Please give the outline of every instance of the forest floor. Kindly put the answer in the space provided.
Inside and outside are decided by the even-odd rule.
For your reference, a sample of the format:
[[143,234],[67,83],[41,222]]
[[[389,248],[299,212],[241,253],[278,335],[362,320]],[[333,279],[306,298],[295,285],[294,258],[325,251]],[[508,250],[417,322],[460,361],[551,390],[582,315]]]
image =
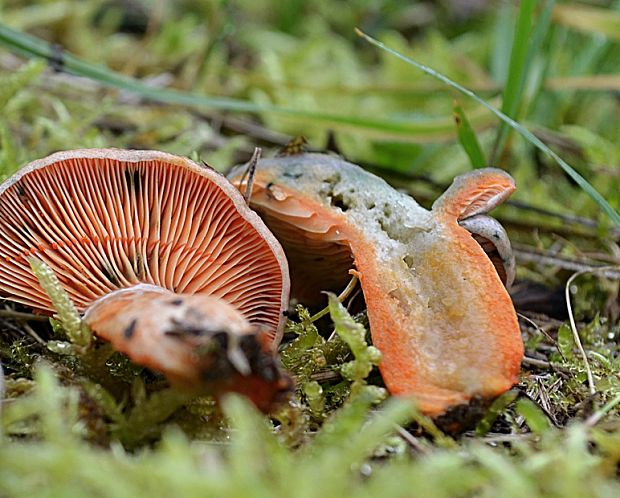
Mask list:
[[[518,315],[526,351],[520,381],[459,434],[449,433],[402,400],[387,399],[376,367],[366,379],[354,379],[343,373],[343,365],[363,357],[348,350],[345,330],[352,320],[367,328],[366,316],[331,307],[332,316],[312,322],[310,309],[293,305],[281,351],[285,366],[297,376],[296,402],[267,419],[241,398],[231,397],[218,408],[209,397],[187,397],[103,346],[85,354],[67,346],[62,325],[5,301],[0,310],[0,361],[5,375],[0,430],[0,496],[346,496],[543,496],[547,497],[620,496],[620,216],[620,2],[493,2],[456,0],[433,2],[296,0],[292,2],[99,0],[76,1],[0,0],[0,174],[4,179],[28,162],[59,150],[111,147],[160,150],[204,161],[221,172],[248,160],[257,145],[270,157],[296,136],[306,137],[308,150],[336,152],[374,172],[428,208],[457,175],[486,164],[501,167],[514,177],[518,187],[511,199],[493,213],[510,235],[517,262],[517,278],[510,292]],[[438,79],[355,34],[355,27],[440,74]],[[516,122],[500,118],[477,101],[441,80],[442,76],[458,83]]]

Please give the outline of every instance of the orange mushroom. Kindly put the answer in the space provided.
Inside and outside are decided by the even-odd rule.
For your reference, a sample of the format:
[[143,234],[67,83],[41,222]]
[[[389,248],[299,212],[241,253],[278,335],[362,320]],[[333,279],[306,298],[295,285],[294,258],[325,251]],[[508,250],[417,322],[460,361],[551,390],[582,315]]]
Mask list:
[[153,151],[125,151],[110,149],[64,151],[28,164],[0,186],[0,293],[6,298],[47,313],[53,312],[52,304],[29,267],[28,257],[38,257],[50,266],[94,333],[139,364],[164,373],[171,382],[193,388],[207,388],[216,393],[226,390],[247,393],[260,408],[266,409],[292,386],[289,377],[280,371],[274,352],[282,334],[289,291],[288,267],[282,248],[258,216],[249,209],[240,193],[219,173],[180,157]]
[[[259,161],[250,202],[282,243],[291,266],[292,294],[309,303],[320,298],[320,290],[342,288],[348,279],[348,270],[354,266],[359,276],[367,308],[373,342],[383,353],[380,371],[391,394],[414,397],[423,413],[435,416],[475,398],[492,398],[511,387],[518,379],[523,347],[514,307],[491,260],[470,232],[459,225],[459,220],[478,218],[470,223],[472,232],[501,256],[495,259],[509,281],[514,268],[506,236],[499,224],[482,213],[502,202],[514,189],[513,179],[500,169],[482,169],[459,177],[429,211],[418,205],[414,199],[391,188],[386,182],[355,165],[330,155],[302,154]],[[229,176],[241,189],[243,169],[232,170]]]

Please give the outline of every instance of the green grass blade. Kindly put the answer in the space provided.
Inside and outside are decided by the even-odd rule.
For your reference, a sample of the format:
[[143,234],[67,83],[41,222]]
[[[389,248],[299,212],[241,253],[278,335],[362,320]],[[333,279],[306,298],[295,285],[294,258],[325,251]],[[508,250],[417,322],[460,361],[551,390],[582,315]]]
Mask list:
[[136,79],[119,74],[105,67],[87,62],[66,52],[58,54],[50,44],[33,36],[11,29],[0,22],[0,45],[5,47],[18,54],[28,58],[41,58],[50,61],[63,58],[57,62],[65,72],[92,79],[105,86],[131,92],[153,101],[197,108],[209,108],[218,110],[259,114],[267,113],[322,123],[338,131],[353,131],[375,137],[409,142],[442,139],[453,136],[453,123],[449,120],[424,121],[413,122],[407,119],[381,119],[359,116],[352,116],[310,111],[278,106],[264,105],[241,99],[208,96],[171,89],[152,87]]
[[528,398],[522,398],[517,402],[516,407],[518,413],[523,416],[528,426],[534,433],[541,434],[550,429],[551,427],[551,423],[541,408]]
[[[532,26],[532,19],[534,14],[535,0],[523,0],[520,4],[511,50],[508,72],[503,93],[503,98],[501,111],[508,116],[513,117],[517,109],[527,71],[526,63],[528,54],[529,43]],[[499,132],[508,128],[503,122]]]
[[477,424],[475,431],[477,436],[484,436],[490,431],[495,421],[500,414],[504,412],[507,407],[518,397],[519,393],[516,389],[512,389],[504,393],[494,400],[482,419]]
[[[521,1],[511,48],[510,61],[503,96],[501,112],[512,118],[516,118],[521,105],[526,80],[535,55],[538,51],[546,34],[549,24],[553,0],[546,2],[545,8],[534,26],[535,9],[537,2],[533,0]],[[491,163],[495,162],[505,143],[510,129],[506,123],[501,123],[495,141],[491,158]]]
[[[543,45],[550,31],[553,8],[555,4],[555,0],[547,0],[541,10],[539,14],[532,33],[530,49],[526,63],[528,69],[528,73],[523,82],[523,92],[527,94],[532,78],[534,81],[534,86],[530,89],[531,95],[526,95],[525,104],[528,105],[534,101],[546,83],[546,79],[549,67],[552,63],[553,57],[551,54],[551,49],[547,49],[548,56],[544,58],[543,71],[538,76],[531,71],[534,66],[534,60],[541,55],[545,54]],[[525,112],[522,105],[515,116],[518,121],[519,113]]]
[[485,157],[476,135],[460,104],[455,100],[453,106],[454,117],[459,141],[467,155],[473,168],[480,168],[486,165]]
[[496,10],[493,37],[493,41],[491,44],[491,53],[489,63],[489,74],[493,81],[500,84],[500,91],[505,85],[505,79],[508,73],[509,65],[509,55],[512,44],[512,37],[506,35],[514,28],[514,7],[512,3],[506,2],[499,2]]
[[489,104],[473,92],[438,72],[392,49],[356,28],[356,33],[371,44],[426,73],[474,100],[487,109],[528,141],[555,161],[564,171],[573,180],[592,198],[599,207],[612,221],[616,225],[620,228],[620,216],[609,204],[595,188],[570,165],[526,128],[497,109]]

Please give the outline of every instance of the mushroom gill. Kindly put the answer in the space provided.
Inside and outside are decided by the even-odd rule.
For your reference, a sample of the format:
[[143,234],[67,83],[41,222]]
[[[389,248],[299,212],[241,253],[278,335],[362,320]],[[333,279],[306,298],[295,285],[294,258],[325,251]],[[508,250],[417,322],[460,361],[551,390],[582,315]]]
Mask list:
[[[238,323],[238,333],[247,334],[251,329],[266,351],[274,349],[280,339],[284,323],[282,313],[288,303],[289,284],[287,263],[280,245],[257,215],[249,209],[238,191],[219,173],[183,158],[155,151],[124,151],[112,149],[93,149],[61,152],[28,164],[0,186],[0,291],[2,296],[44,312],[53,312],[52,304],[31,271],[27,259],[33,255],[50,266],[80,311],[86,311],[86,318],[96,334],[109,341],[131,340],[124,317],[118,314],[128,309],[153,329],[160,322],[157,331],[146,330],[134,335],[151,338],[141,346],[156,347],[157,335],[167,334],[160,325],[170,319],[181,320],[177,307],[185,309],[183,316],[191,321],[192,309],[202,309],[198,302],[180,306],[180,301],[189,300],[192,295],[209,296],[207,308],[221,305],[223,316],[239,315],[237,321],[228,319],[223,322]],[[153,289],[144,290],[144,283],[164,293],[172,311],[162,309],[159,321],[157,307],[144,305],[145,294],[152,297]],[[194,337],[184,345],[188,353],[199,344],[200,326],[194,323]],[[207,324],[202,332],[208,343],[218,331]],[[141,361],[145,365],[167,372],[161,363]],[[136,356],[135,349],[127,348],[127,354]],[[115,294],[127,288],[121,300]],[[233,334],[235,326],[223,327]],[[130,302],[129,309],[118,304]],[[173,342],[179,338],[168,334]]]

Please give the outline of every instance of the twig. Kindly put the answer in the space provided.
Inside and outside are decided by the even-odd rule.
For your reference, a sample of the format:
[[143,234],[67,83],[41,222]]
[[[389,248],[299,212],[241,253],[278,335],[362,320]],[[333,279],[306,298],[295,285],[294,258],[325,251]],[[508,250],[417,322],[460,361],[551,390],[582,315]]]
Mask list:
[[38,315],[30,313],[22,312],[15,311],[10,309],[4,309],[0,311],[0,318],[5,318],[18,320],[33,321],[39,321],[43,322],[45,321],[49,321],[49,317],[44,315]]
[[252,192],[254,180],[256,172],[257,163],[260,158],[261,154],[261,148],[256,147],[250,160],[248,166],[241,179],[240,186],[247,179],[246,187],[243,196],[247,204],[249,204],[250,199]]
[[22,327],[32,338],[40,344],[46,346],[47,342],[42,339],[28,323],[23,323]]
[[336,371],[330,370],[325,371],[321,371],[310,375],[310,379],[314,381],[320,382],[324,382],[338,380],[343,379],[340,373]]
[[397,424],[394,424],[395,429],[402,439],[406,441],[413,449],[417,451],[421,454],[426,455],[429,453],[428,449],[421,444],[419,440],[403,427]]
[[[541,331],[546,332],[551,329],[556,329],[560,327],[564,322],[561,320],[555,319],[548,316],[543,313],[540,313],[532,311],[525,311],[524,313],[520,313],[517,315],[530,319],[534,320],[535,319],[546,323],[542,325],[538,325]],[[550,338],[552,342],[555,342],[553,338]]]
[[[557,212],[535,206],[530,205],[524,202],[512,199],[505,202],[505,204],[525,211],[529,211],[549,217],[555,218],[560,220],[564,223],[569,223],[574,225],[578,225],[593,229],[598,229],[599,223],[595,220],[580,216]],[[617,235],[618,233],[618,229],[613,229]]]
[[522,359],[522,364],[526,365],[530,365],[538,368],[542,368],[546,369],[555,370],[566,373],[570,372],[570,370],[561,366],[555,364],[547,361],[527,356]]
[[579,271],[572,275],[568,280],[565,287],[565,297],[571,329],[576,344],[582,357],[586,369],[588,382],[591,396],[595,394],[596,390],[592,373],[586,353],[583,347],[576,325],[572,309],[570,298],[570,286],[575,279],[581,275],[588,273],[602,273],[611,270],[618,270],[618,267],[604,267],[596,269]]
[[571,239],[575,238],[589,240],[601,240],[601,233],[578,225],[572,225],[568,223],[556,224],[558,223],[544,223],[540,217],[533,221],[528,221],[518,216],[508,216],[504,214],[500,214],[497,218],[504,226],[513,232],[517,231],[527,233],[531,232],[544,233],[552,235],[559,235]]
[[200,118],[212,120],[219,119],[223,128],[236,133],[240,133],[246,136],[249,136],[257,140],[281,146],[286,145],[293,137],[285,134],[270,130],[258,123],[228,115],[224,115],[213,113],[196,112],[194,114]]
[[563,354],[561,350],[557,346],[557,342],[543,329],[534,321],[528,317],[520,313],[517,313],[518,317],[526,321],[534,326],[536,330],[543,334],[549,341],[555,345],[558,352],[564,361],[567,361]]
[[568,270],[575,271],[580,274],[592,272],[601,273],[607,278],[616,280],[620,280],[620,268],[617,266],[601,266],[581,260],[537,252],[523,246],[517,245],[514,249],[515,256],[518,262],[532,262],[547,266],[552,266]]

